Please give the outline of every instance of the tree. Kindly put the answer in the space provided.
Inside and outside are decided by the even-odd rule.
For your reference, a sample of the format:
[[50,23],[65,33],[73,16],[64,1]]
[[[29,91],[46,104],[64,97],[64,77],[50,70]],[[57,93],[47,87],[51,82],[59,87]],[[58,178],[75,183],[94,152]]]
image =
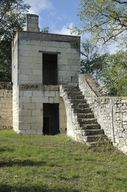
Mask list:
[[82,57],[81,62],[81,69],[86,72],[87,72],[92,75],[97,79],[100,79],[100,76],[105,64],[105,57],[107,57],[107,54],[101,54],[99,48],[98,49],[97,45],[93,45],[90,41],[91,40],[87,40],[83,43],[82,44],[82,48],[81,53]]
[[104,43],[108,42],[115,39],[124,36],[126,33],[127,35],[127,1],[125,0],[81,0],[81,6],[80,15],[80,19],[83,25],[83,27],[77,31],[81,32],[80,33],[86,32],[90,32],[92,34],[93,38]]
[[[122,45],[127,45],[126,43],[127,29],[127,0],[81,0],[80,18],[82,23],[82,28],[77,30],[81,33],[88,32],[89,32],[92,42],[96,45],[100,45],[103,47],[107,42],[112,43],[112,40],[120,41]],[[82,61],[84,65],[89,73],[93,74],[104,84],[110,95],[125,96],[127,96],[127,52],[121,51],[115,54],[111,55],[104,55],[94,54],[92,52],[92,56],[90,60],[86,60],[86,56],[84,61]],[[87,49],[84,49],[85,55]]]
[[99,48],[98,47],[93,45],[90,41],[87,40],[82,46],[82,50],[81,52],[82,56],[81,63],[81,67],[82,71],[84,71],[90,74],[96,78],[96,80],[104,86],[105,90],[107,90],[108,94],[114,96],[127,96],[127,52],[125,51],[120,51],[114,54],[100,54]]
[[25,22],[25,15],[27,12],[29,8],[29,5],[26,4],[22,1],[24,0],[0,0],[0,81],[11,81],[11,42],[17,30],[22,30],[23,27]]
[[106,57],[105,58],[105,66],[101,72],[101,80],[104,84],[109,93],[109,95],[118,96],[127,96],[127,52],[119,51],[121,52],[115,53],[117,54],[110,55]]

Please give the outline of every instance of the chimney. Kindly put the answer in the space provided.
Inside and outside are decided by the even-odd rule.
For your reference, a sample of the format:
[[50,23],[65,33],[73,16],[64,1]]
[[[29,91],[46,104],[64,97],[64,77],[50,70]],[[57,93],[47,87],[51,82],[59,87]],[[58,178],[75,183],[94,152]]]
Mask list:
[[38,22],[39,16],[34,14],[27,14],[26,17],[26,30],[30,32],[39,32],[40,30],[38,24]]

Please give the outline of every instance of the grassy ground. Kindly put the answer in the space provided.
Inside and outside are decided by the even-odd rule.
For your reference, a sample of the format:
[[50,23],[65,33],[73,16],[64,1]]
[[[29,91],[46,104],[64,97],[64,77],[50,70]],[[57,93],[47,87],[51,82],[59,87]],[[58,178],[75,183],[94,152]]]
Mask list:
[[70,139],[63,135],[51,136],[40,136],[20,135],[16,135],[13,131],[9,130],[0,131],[0,192],[127,192],[127,157],[119,152],[115,149],[110,146],[105,146],[99,149],[91,149],[84,145],[74,142]]

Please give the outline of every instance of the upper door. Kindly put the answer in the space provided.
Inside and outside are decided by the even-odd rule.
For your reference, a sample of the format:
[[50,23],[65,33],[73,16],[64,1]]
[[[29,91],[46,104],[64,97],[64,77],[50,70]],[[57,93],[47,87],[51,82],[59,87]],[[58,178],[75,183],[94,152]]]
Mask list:
[[58,74],[57,69],[57,54],[52,54],[44,53],[43,56],[43,84],[46,85],[56,85],[58,84],[58,80],[57,75]]

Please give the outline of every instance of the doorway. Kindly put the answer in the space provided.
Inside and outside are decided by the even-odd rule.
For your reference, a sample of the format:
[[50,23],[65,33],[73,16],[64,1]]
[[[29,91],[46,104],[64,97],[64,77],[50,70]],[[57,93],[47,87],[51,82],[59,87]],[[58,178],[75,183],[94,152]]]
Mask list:
[[53,54],[45,53],[43,55],[43,85],[57,85],[57,54]]
[[59,104],[52,104],[47,103],[43,104],[43,134],[46,135],[54,135],[59,133],[60,132],[59,129]]

